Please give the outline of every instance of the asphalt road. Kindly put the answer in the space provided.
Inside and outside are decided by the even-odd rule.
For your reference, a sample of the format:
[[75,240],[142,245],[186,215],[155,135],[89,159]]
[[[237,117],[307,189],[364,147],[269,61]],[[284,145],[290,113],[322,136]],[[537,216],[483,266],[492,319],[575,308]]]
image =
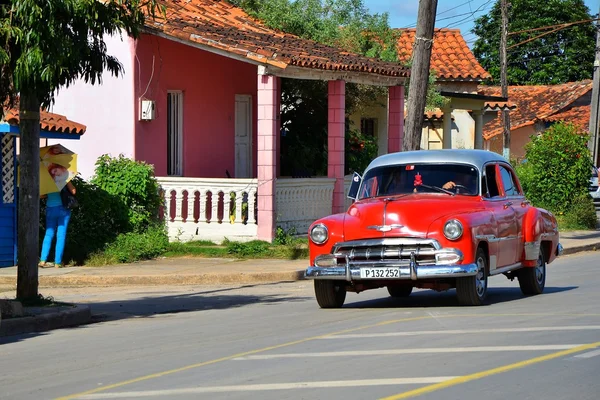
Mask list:
[[97,322],[82,327],[0,339],[0,399],[79,398],[83,399],[148,398],[183,399],[358,399],[399,398],[487,400],[504,399],[584,400],[600,398],[600,264],[598,252],[562,257],[549,266],[546,292],[541,296],[523,298],[516,282],[510,282],[502,276],[491,278],[488,305],[479,307],[458,307],[453,292],[418,291],[405,300],[390,299],[384,289],[349,295],[343,310],[319,310],[313,295],[311,282],[241,287],[195,287],[55,289],[42,292],[62,300],[92,303]]

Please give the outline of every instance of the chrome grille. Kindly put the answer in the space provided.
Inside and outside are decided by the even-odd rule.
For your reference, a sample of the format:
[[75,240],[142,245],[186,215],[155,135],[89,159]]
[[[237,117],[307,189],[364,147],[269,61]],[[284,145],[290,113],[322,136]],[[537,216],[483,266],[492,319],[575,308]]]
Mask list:
[[439,249],[439,245],[436,241],[428,239],[408,238],[386,238],[382,239],[361,240],[338,243],[333,247],[332,252],[337,256],[339,264],[344,264],[346,257],[350,265],[374,265],[397,266],[408,266],[410,261],[410,257],[414,252],[416,265],[435,264],[435,251]]

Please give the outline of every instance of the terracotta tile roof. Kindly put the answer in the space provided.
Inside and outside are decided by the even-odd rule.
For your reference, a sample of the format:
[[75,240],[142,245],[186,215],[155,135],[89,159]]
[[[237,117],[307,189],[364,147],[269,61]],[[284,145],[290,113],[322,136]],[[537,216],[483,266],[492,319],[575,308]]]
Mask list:
[[485,102],[484,106],[486,110],[499,110],[510,109],[514,109],[517,107],[515,103],[509,102],[505,102],[497,101],[495,102]]
[[587,131],[589,130],[590,115],[591,109],[591,105],[585,105],[573,107],[567,110],[559,112],[548,117],[543,119],[544,121],[553,122],[563,121],[572,123],[580,129]]
[[187,42],[193,42],[242,56],[250,60],[283,68],[289,65],[305,68],[335,71],[361,72],[393,77],[408,77],[409,69],[397,63],[385,62],[361,56],[268,28],[248,15],[241,9],[221,0],[163,0],[159,2],[166,7],[166,19],[159,15],[155,20],[147,19],[146,26],[150,32],[156,31]]
[[[40,128],[45,131],[67,133],[81,135],[86,131],[86,126],[69,120],[65,116],[53,113],[41,109],[40,114]],[[3,120],[10,125],[19,125],[19,112],[18,108],[13,108],[5,110]]]
[[[570,105],[585,94],[592,89],[592,80],[584,80],[586,81],[573,82],[557,85],[509,86],[508,91],[509,102],[514,104],[518,107],[510,112],[511,124],[511,131],[526,126],[531,125],[539,121],[544,121],[553,116],[568,109]],[[485,124],[483,133],[485,140],[502,133],[502,125],[499,117]],[[492,95],[497,96],[501,94],[501,88],[496,86],[491,87],[479,86],[479,93],[486,95]]]
[[[461,34],[459,29],[453,29],[441,28],[435,30],[431,59],[431,67],[437,74],[438,79],[451,80],[472,80],[481,81],[490,77],[489,73],[483,69],[474,56]],[[412,55],[412,48],[416,33],[416,29],[403,29],[398,40],[398,56],[400,61],[405,63],[409,61]]]

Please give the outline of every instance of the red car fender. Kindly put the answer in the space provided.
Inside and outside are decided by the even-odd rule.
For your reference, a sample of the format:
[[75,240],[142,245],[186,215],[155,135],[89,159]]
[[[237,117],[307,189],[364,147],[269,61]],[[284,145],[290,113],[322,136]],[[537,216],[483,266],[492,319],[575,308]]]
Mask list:
[[[522,226],[522,235],[525,249],[527,245],[531,246],[535,243],[540,243],[543,229],[543,217],[539,209],[534,207],[530,207],[525,214]],[[524,250],[521,258],[522,258],[524,266],[535,266],[538,258],[539,254],[534,254],[536,255],[529,254]]]

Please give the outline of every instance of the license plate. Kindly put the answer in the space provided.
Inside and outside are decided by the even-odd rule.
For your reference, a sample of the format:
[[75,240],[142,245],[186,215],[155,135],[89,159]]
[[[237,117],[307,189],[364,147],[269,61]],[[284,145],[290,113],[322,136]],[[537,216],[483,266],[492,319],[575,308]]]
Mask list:
[[396,278],[400,278],[400,268],[394,267],[379,267],[375,268],[360,268],[360,277],[366,279],[375,279],[379,278],[384,279]]

